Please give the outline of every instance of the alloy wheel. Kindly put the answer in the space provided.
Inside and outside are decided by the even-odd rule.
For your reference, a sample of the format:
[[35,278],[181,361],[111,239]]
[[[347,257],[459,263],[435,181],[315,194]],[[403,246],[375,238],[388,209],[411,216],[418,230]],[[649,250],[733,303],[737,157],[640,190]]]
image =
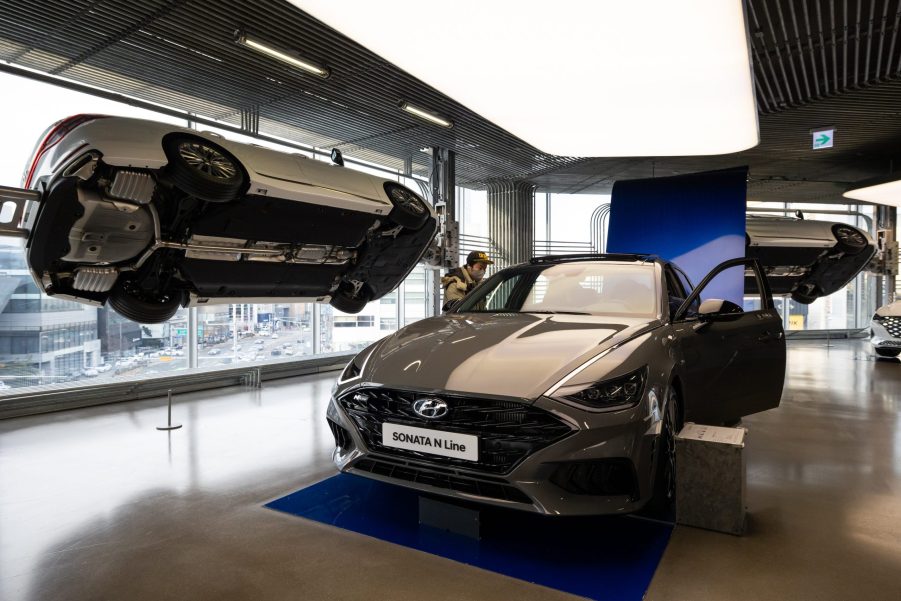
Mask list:
[[217,179],[228,180],[235,177],[238,169],[230,159],[217,150],[198,142],[190,141],[183,141],[178,146],[178,153],[187,165],[196,170],[207,174]]

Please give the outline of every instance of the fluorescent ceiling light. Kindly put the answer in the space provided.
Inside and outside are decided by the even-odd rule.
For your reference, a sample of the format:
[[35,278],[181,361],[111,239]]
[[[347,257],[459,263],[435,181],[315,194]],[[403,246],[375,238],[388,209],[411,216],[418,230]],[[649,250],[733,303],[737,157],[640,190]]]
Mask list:
[[281,61],[294,67],[322,78],[327,78],[330,74],[330,70],[326,67],[315,62],[301,57],[290,54],[288,51],[282,50],[239,31],[236,34],[236,42],[247,47]]
[[296,6],[545,153],[568,156],[668,156],[721,154],[744,150],[759,143],[756,105],[742,0],[556,0],[458,0],[451,3],[414,0],[345,0],[291,0]]
[[418,107],[407,102],[401,102],[399,106],[403,110],[416,116],[422,119],[441,126],[449,128],[453,126],[453,122],[441,116],[434,112]]
[[896,179],[882,179],[881,181],[863,182],[845,192],[843,196],[847,198],[878,204],[901,207],[901,176],[895,176]]

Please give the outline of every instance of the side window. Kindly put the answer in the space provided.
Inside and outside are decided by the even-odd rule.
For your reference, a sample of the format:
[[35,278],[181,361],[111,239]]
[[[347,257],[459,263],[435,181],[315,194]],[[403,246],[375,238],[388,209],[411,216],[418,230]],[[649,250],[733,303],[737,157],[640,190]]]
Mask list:
[[741,313],[761,310],[769,303],[764,291],[760,286],[757,276],[751,265],[737,264],[718,271],[714,271],[713,277],[708,276],[692,293],[693,301],[691,306],[683,317],[691,319],[703,305],[707,301],[726,301],[717,312]]

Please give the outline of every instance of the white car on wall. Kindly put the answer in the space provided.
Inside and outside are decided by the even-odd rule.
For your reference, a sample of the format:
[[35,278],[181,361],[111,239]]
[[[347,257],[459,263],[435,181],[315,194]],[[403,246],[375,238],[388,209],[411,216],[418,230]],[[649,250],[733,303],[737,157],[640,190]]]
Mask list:
[[397,287],[419,260],[434,236],[437,222],[432,208],[417,194],[397,182],[348,169],[308,158],[230,141],[218,135],[146,120],[79,114],[52,125],[38,143],[24,176],[24,187],[41,191],[39,200],[24,201],[22,229],[27,230],[27,261],[38,286],[47,294],[94,305],[108,302],[119,314],[142,323],[156,323],[168,320],[179,307],[218,303],[328,301],[339,310],[352,313]]
[[901,353],[901,300],[879,307],[874,315],[871,324],[871,343],[876,354],[882,357],[898,357]]
[[869,233],[848,224],[804,219],[800,217],[783,217],[748,215],[746,222],[746,256],[757,259],[763,267],[773,294],[787,294],[797,302],[808,304],[820,297],[829,295],[841,289],[866,266],[876,251],[875,243]]

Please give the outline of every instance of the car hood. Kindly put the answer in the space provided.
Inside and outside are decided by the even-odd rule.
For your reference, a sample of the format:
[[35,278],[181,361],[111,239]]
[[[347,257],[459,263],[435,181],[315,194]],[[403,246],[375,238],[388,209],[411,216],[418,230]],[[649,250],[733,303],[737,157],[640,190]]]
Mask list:
[[875,316],[882,317],[894,317],[901,316],[901,301],[896,301],[896,302],[885,305],[877,309]]
[[365,361],[363,380],[374,384],[413,390],[501,396],[535,400],[568,373],[603,350],[659,325],[659,321],[646,318],[500,313],[494,314],[465,313],[446,315],[419,321],[384,339]]

